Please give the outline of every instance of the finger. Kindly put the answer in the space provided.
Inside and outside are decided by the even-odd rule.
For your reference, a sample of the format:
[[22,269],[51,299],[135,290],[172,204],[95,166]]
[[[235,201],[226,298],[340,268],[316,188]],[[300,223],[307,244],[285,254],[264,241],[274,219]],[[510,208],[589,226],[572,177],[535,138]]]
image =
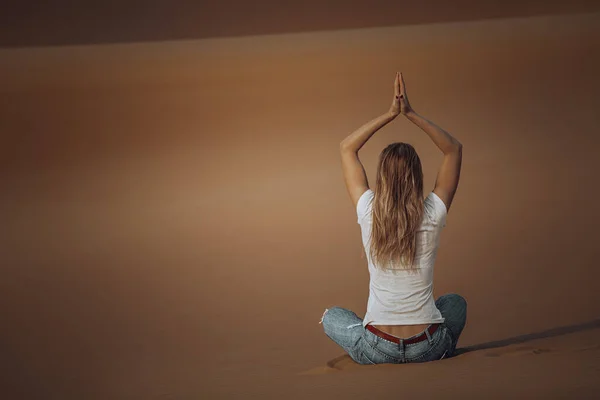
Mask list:
[[396,97],[399,97],[400,91],[400,85],[399,74],[397,71],[394,84],[394,89]]
[[401,72],[400,73],[400,90],[401,94],[406,95],[406,88],[403,76]]

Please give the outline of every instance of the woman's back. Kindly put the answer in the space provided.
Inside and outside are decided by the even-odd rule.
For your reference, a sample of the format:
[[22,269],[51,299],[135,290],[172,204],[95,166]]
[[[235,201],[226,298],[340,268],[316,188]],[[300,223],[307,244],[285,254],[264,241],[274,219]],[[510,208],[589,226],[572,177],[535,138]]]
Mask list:
[[433,295],[433,277],[434,265],[440,240],[441,230],[446,224],[447,209],[444,203],[433,191],[424,199],[424,210],[421,224],[416,233],[416,252],[413,264],[410,269],[404,267],[392,270],[382,268],[374,264],[369,254],[369,242],[372,226],[372,207],[375,193],[370,189],[363,193],[357,204],[357,210],[358,222],[361,227],[363,246],[367,255],[370,278],[367,312],[363,321],[363,326],[370,324],[377,326],[393,326],[392,331],[400,331],[409,336],[414,332],[419,332],[430,323],[439,323],[445,321],[440,312],[436,307]]

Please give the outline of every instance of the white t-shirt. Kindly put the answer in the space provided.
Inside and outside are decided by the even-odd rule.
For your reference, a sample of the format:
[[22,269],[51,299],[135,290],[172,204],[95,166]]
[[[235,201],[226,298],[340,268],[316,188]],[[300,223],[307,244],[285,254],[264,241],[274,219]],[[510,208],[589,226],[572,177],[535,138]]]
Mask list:
[[416,273],[403,270],[385,271],[374,266],[369,255],[369,244],[372,222],[372,204],[374,196],[373,190],[369,189],[360,196],[357,205],[358,222],[361,227],[362,241],[367,257],[370,276],[369,295],[366,314],[363,321],[363,327],[370,323],[374,325],[408,325],[444,322],[444,319],[435,305],[433,294],[433,272],[442,229],[446,224],[447,209],[444,203],[433,191],[424,199],[424,211],[421,227],[417,230],[415,264],[417,268]]

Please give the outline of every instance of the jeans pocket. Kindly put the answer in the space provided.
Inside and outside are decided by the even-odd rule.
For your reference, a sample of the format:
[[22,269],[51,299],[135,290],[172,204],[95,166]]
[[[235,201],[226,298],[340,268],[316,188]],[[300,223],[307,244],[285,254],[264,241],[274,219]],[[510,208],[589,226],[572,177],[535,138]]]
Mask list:
[[431,346],[420,354],[413,357],[408,358],[406,362],[414,363],[425,362],[439,360],[450,357],[452,355],[450,354],[452,347],[452,337],[449,333],[447,327],[442,327],[439,337]]

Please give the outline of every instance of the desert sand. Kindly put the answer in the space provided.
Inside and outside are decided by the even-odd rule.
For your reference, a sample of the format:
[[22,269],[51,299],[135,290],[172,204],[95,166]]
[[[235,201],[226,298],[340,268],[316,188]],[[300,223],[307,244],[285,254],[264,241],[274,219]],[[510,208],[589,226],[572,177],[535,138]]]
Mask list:
[[[373,395],[400,398],[595,398],[600,388],[600,352],[598,159],[600,92],[600,13],[348,30],[148,43],[0,49],[2,159],[0,309],[4,399],[146,399],[299,398],[363,399]],[[337,144],[359,126],[389,109],[394,73],[402,70],[413,108],[455,135],[464,145],[462,176],[442,237],[435,269],[435,296],[455,291],[468,299],[468,321],[458,344],[459,356],[426,364],[357,366],[326,336],[318,322],[324,309],[338,304],[364,316],[369,279],[354,210],[343,183]],[[359,153],[372,186],[378,153],[393,140],[415,145],[423,164],[426,192],[432,190],[442,154],[423,132],[400,117],[375,134]]]

